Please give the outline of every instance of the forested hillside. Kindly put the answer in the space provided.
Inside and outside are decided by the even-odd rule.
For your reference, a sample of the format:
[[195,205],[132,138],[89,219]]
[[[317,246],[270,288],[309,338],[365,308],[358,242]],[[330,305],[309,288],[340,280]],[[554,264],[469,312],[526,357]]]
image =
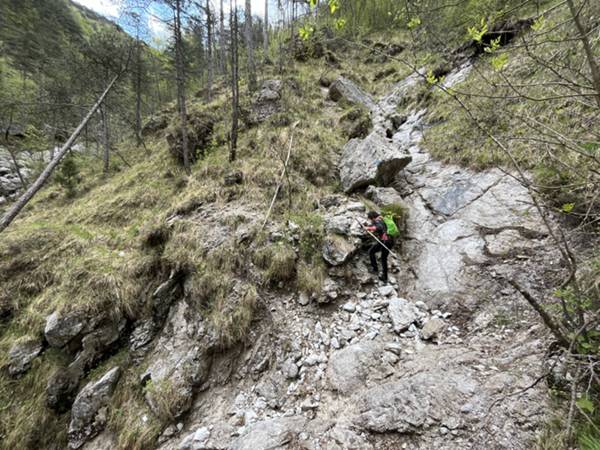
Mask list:
[[[122,1],[117,24],[67,0],[0,0],[0,448],[13,449],[457,449],[597,449],[600,445],[598,358],[600,351],[600,256],[597,249],[600,206],[600,5],[588,0],[461,0],[444,4],[434,0]],[[169,34],[168,43],[151,36],[158,23]]]

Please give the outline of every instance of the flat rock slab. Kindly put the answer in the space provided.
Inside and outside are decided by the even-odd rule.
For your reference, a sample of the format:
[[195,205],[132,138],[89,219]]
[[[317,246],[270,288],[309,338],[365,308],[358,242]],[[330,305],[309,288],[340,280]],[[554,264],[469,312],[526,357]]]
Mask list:
[[335,351],[331,355],[327,371],[327,375],[330,388],[343,394],[350,394],[356,389],[365,385],[370,371],[378,365],[379,359],[384,350],[383,345],[372,341],[362,341],[343,349]]
[[231,450],[270,450],[290,448],[290,445],[296,440],[298,435],[304,430],[307,420],[303,417],[282,417],[274,419],[268,420],[255,423],[249,426],[244,434],[243,434],[232,443],[230,447]]
[[393,145],[378,133],[374,132],[364,139],[352,139],[344,146],[339,165],[340,175],[343,189],[347,193],[372,185],[386,186],[393,182],[397,174],[412,161],[412,157]]
[[332,100],[336,102],[343,100],[353,104],[358,104],[363,106],[370,110],[375,109],[375,102],[371,96],[358,87],[355,83],[348,79],[343,77],[339,77],[330,85],[328,97]]

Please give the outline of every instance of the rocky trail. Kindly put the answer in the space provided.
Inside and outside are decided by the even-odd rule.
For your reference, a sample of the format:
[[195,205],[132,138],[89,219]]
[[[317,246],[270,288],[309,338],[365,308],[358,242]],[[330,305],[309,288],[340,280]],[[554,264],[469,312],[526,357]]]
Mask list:
[[[263,294],[264,314],[249,333],[246,344],[219,355],[215,337],[178,291],[177,280],[169,279],[155,291],[155,298],[171,297],[162,328],[152,321],[136,324],[130,338],[130,349],[148,364],[141,380],[168,381],[185,394],[185,402],[177,406],[185,418],[166,429],[159,439],[160,450],[243,449],[529,449],[543,420],[548,399],[544,385],[535,382],[541,373],[548,336],[534,313],[505,280],[514,278],[530,290],[543,291],[545,277],[559,258],[548,247],[544,226],[526,190],[509,174],[496,169],[479,173],[434,161],[421,146],[426,110],[399,111],[402,98],[421,81],[413,74],[378,102],[348,80],[338,78],[329,90],[370,109],[374,128],[368,137],[349,141],[340,158],[340,178],[347,195],[333,195],[320,200],[326,231],[323,255],[329,266],[322,297],[310,298],[281,287]],[[389,286],[374,281],[367,269],[362,232],[356,220],[363,221],[367,211],[356,191],[366,189],[363,194],[378,205],[403,204],[410,210],[405,241],[395,249],[403,258],[392,261],[392,274]],[[84,445],[85,441],[99,433],[97,415],[119,376],[113,370],[95,384],[86,386],[76,398],[69,434],[72,448],[110,449],[116,437],[105,431]],[[471,67],[467,64],[448,74],[445,82],[448,88],[466,77]],[[109,342],[121,332],[115,324],[100,329],[101,342]],[[202,233],[214,247],[225,232],[211,238],[209,224]],[[243,213],[250,224],[262,219],[253,210]],[[296,225],[290,222],[288,230],[275,230],[295,238]],[[73,364],[86,365],[85,349]],[[151,407],[158,400],[149,392],[146,397]],[[201,210],[191,220],[206,220]],[[59,327],[46,326],[46,337]],[[235,235],[243,240],[243,226]]]
[[[329,240],[323,254],[332,267],[325,288],[326,298],[317,303],[304,296],[290,295],[269,300],[270,316],[249,340],[256,345],[242,356],[242,366],[229,369],[228,384],[199,393],[183,431],[169,430],[178,436],[167,441],[160,449],[263,449],[286,448],[327,449],[455,449],[530,448],[548,400],[543,386],[534,384],[540,373],[546,334],[528,307],[503,279],[511,276],[536,289],[543,289],[541,274],[557,256],[547,252],[543,225],[525,189],[508,174],[496,170],[478,173],[436,162],[420,147],[425,111],[409,111],[394,130],[394,115],[401,98],[420,81],[416,74],[399,84],[392,93],[377,103],[348,80],[339,80],[345,98],[369,107],[375,127],[371,135],[346,146],[339,165],[343,183],[349,192],[379,180],[394,187],[369,187],[366,194],[377,204],[404,203],[410,211],[404,261],[393,262],[395,274],[390,285],[374,284],[365,267],[366,257],[353,257],[361,249],[361,231],[355,219],[363,220],[366,210],[358,198],[335,196],[322,200]],[[465,78],[471,67],[466,64],[447,76],[447,87]],[[382,155],[373,166],[372,152]],[[404,173],[394,176],[409,161]]]

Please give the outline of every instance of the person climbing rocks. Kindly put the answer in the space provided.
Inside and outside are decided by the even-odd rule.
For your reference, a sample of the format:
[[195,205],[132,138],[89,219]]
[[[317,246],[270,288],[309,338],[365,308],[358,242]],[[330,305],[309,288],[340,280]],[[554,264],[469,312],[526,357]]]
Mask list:
[[369,254],[372,271],[376,274],[379,273],[378,268],[376,254],[381,252],[382,275],[378,277],[383,283],[388,283],[388,258],[390,251],[394,244],[393,239],[388,232],[388,227],[382,215],[375,211],[369,211],[367,216],[370,222],[370,224],[365,225],[365,229],[377,238],[369,250]]

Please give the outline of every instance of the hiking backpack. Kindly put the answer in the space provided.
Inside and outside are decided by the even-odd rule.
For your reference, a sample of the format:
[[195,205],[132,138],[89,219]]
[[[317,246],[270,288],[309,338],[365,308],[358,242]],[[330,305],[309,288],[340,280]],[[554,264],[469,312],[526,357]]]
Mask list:
[[387,235],[393,238],[395,238],[399,236],[400,232],[396,224],[392,215],[387,215],[383,217],[384,222],[387,228]]

